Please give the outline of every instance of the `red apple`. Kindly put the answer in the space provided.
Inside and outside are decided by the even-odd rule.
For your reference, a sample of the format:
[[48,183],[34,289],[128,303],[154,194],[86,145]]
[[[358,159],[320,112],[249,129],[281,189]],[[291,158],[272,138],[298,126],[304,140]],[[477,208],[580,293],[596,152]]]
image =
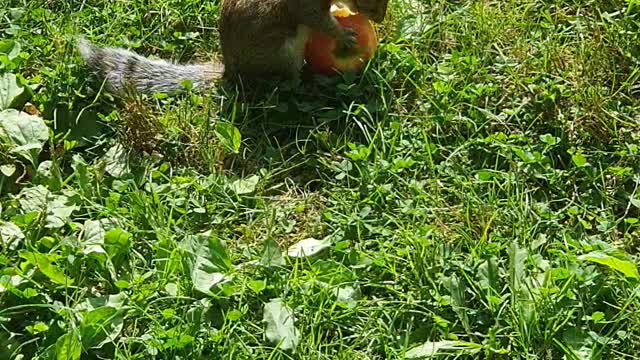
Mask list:
[[312,32],[305,46],[305,58],[310,67],[313,72],[328,75],[334,75],[340,73],[361,71],[365,66],[368,60],[374,55],[377,44],[377,40],[375,30],[368,18],[359,13],[354,13],[343,9],[331,11],[341,26],[350,28],[356,33],[357,45],[350,54],[341,56],[334,53],[336,42],[334,38],[319,32]]

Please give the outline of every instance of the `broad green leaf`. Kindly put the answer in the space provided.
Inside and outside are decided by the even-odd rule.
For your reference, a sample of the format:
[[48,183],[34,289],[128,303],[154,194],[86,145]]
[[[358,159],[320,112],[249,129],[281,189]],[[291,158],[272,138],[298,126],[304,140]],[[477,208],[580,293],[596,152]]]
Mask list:
[[106,267],[113,279],[117,278],[115,267],[108,257],[104,242],[105,236],[105,232],[101,221],[91,220],[86,220],[84,224],[82,247],[82,253],[96,260],[103,268]]
[[67,196],[63,195],[55,195],[47,206],[47,215],[45,221],[45,228],[58,228],[62,227],[70,220],[71,214],[75,211],[79,209],[79,207],[73,204],[70,204],[70,200]]
[[261,293],[265,288],[266,290],[266,281],[264,280],[250,280],[247,286],[257,294]]
[[482,350],[482,346],[474,343],[459,341],[438,341],[436,342],[426,342],[423,344],[413,348],[406,352],[405,358],[410,359],[415,359],[430,358],[439,355],[449,354],[464,355],[474,354]]
[[115,228],[106,232],[104,236],[104,241],[108,254],[113,258],[117,256],[127,254],[131,247],[131,239],[132,235],[124,230],[120,228]]
[[295,326],[293,312],[285,305],[281,299],[276,298],[272,300],[264,306],[263,322],[266,323],[265,335],[270,342],[280,344],[280,348],[284,350],[289,350],[295,348],[299,342],[299,332]]
[[204,236],[208,236],[208,241],[209,257],[211,261],[215,266],[223,271],[230,271],[232,268],[232,263],[230,258],[222,242],[219,237],[210,234],[210,231],[202,234]]
[[631,196],[630,199],[631,204],[635,207],[638,208],[640,208],[640,200],[638,200],[635,196]]
[[38,166],[36,173],[39,177],[43,177],[49,179],[53,178],[54,172],[53,173],[55,164],[50,160],[46,160],[41,162]]
[[69,220],[72,214],[79,207],[72,203],[71,199],[64,195],[53,195],[48,189],[41,185],[34,187],[23,189],[18,197],[18,201],[24,213],[41,212],[46,211],[45,227],[50,228],[59,228],[65,225]]
[[179,289],[176,283],[167,283],[169,284],[165,285],[164,290],[171,296],[178,296],[178,293]]
[[195,289],[205,294],[212,295],[211,288],[226,281],[228,277],[223,273],[214,271],[215,267],[208,259],[203,256],[199,256],[196,260],[194,268],[191,273],[191,279]]
[[527,249],[522,249],[518,246],[517,242],[514,241],[509,248],[508,254],[509,256],[509,273],[512,291],[519,292],[522,290],[526,290],[522,286],[524,279],[526,275],[525,268],[525,263],[528,253]]
[[534,321],[535,313],[534,303],[532,299],[531,289],[533,285],[533,282],[526,270],[526,263],[529,253],[527,249],[519,247],[516,241],[513,241],[511,245],[508,249],[509,263],[509,283],[512,294],[514,294],[516,300],[514,304],[523,322]]
[[513,152],[521,159],[526,163],[531,164],[533,164],[539,161],[540,161],[540,154],[536,152],[532,153],[531,151],[518,148],[513,148]]
[[227,320],[232,321],[236,321],[242,318],[243,315],[241,311],[237,310],[231,310],[233,311],[229,311],[226,315]]
[[98,348],[107,343],[115,341],[117,337],[120,333],[123,327],[123,318],[121,312],[112,307],[105,306],[93,310],[82,315],[82,321],[79,329],[83,344],[87,348]]
[[490,181],[496,178],[496,173],[486,170],[481,170],[476,173],[476,178],[481,181]]
[[125,293],[120,293],[116,294],[97,297],[86,298],[83,301],[78,303],[73,309],[79,312],[90,312],[99,308],[104,307],[108,307],[113,308],[118,310],[122,309],[125,305],[128,299]]
[[14,249],[23,241],[25,237],[23,233],[19,227],[14,224],[10,222],[0,221],[0,248],[5,248]]
[[500,290],[498,287],[498,266],[496,256],[492,256],[479,266],[477,275],[478,277],[478,283],[482,289],[490,305],[494,311],[497,311],[498,307],[502,301],[500,295]]
[[120,144],[116,144],[107,151],[103,158],[105,162],[105,171],[110,175],[116,178],[119,178],[129,172],[127,155],[124,147]]
[[464,327],[468,330],[470,329],[468,316],[466,308],[465,291],[466,287],[464,283],[459,280],[455,273],[445,280],[445,285],[446,285],[451,295],[451,304],[454,311],[458,316],[462,323]]
[[73,333],[68,333],[60,337],[56,342],[56,352],[57,360],[79,360],[81,356],[82,349],[82,345],[75,332],[71,332]]
[[32,326],[30,325],[26,327],[29,332],[34,335],[48,331],[49,327],[48,325],[42,322],[38,322]]
[[591,319],[594,323],[598,323],[606,321],[605,315],[603,312],[597,311],[591,315]]
[[493,256],[482,263],[479,267],[478,271],[479,283],[482,288],[490,295],[495,295],[499,294],[498,283],[498,268],[496,258],[497,257]]
[[21,48],[20,43],[17,42],[13,40],[3,40],[1,41],[0,42],[0,54],[2,54],[6,55],[9,60],[13,60],[14,59],[20,54]]
[[74,171],[74,177],[77,181],[77,183],[81,189],[84,194],[90,194],[91,190],[89,173],[88,168],[88,164],[84,160],[81,155],[75,154],[72,158],[71,166]]
[[200,234],[186,237],[184,241],[180,243],[180,247],[187,253],[186,259],[190,272],[192,282],[196,290],[209,295],[213,295],[210,289],[214,286],[221,284],[229,280],[229,277],[225,274],[232,269],[232,264],[224,247],[220,240],[208,231]]
[[51,194],[48,189],[41,185],[36,185],[38,186],[23,189],[20,193],[18,199],[20,206],[24,213],[40,212],[45,210],[48,202],[50,200]]
[[587,159],[586,158],[583,154],[579,153],[576,153],[572,155],[572,160],[575,165],[579,168],[580,168],[584,167],[587,163]]
[[349,308],[355,308],[357,300],[360,296],[360,292],[355,288],[351,286],[345,286],[335,289],[336,301],[341,304]]
[[7,276],[9,275],[2,275],[4,276],[0,276],[0,293],[2,293],[9,289],[13,289],[18,287],[24,284],[29,283],[29,280],[19,275]]
[[281,266],[285,265],[285,261],[281,250],[277,243],[273,239],[269,239],[265,241],[263,254],[261,258],[261,262],[262,266],[268,267],[275,266]]
[[13,164],[3,164],[5,165],[0,165],[0,173],[7,177],[11,177],[15,172],[16,170],[16,166]]
[[565,332],[562,337],[567,347],[563,350],[568,353],[573,355],[573,358],[577,360],[596,360],[601,357],[595,355],[593,340],[589,334],[576,327],[569,327]]
[[331,246],[331,241],[327,238],[322,240],[318,240],[313,238],[307,238],[293,245],[288,248],[288,256],[296,258],[305,257],[309,257],[314,255]]
[[217,123],[216,125],[215,132],[220,142],[228,152],[238,153],[241,143],[241,135],[238,129],[233,125],[229,123]]
[[84,224],[84,230],[83,253],[87,255],[90,254],[105,254],[106,252],[103,246],[104,245],[105,233],[100,221],[92,220],[86,220]]
[[51,280],[56,283],[62,285],[69,285],[73,284],[73,280],[65,275],[62,270],[61,270],[55,265],[53,263],[47,255],[35,252],[21,252],[20,257],[24,259],[36,267],[37,267],[40,272],[46,276]]
[[548,145],[551,146],[553,146],[559,143],[560,141],[560,139],[550,134],[544,134],[539,137],[541,141],[542,141]]
[[245,179],[239,179],[230,184],[230,186],[234,191],[235,193],[239,195],[251,193],[254,191],[259,181],[259,176],[253,175]]
[[[20,83],[15,75],[11,73],[6,73],[0,76],[0,110],[8,109],[14,105],[19,101],[21,96],[25,91],[25,87]],[[1,120],[2,115],[0,115]]]
[[583,255],[579,257],[580,260],[594,262],[603,265],[620,272],[626,276],[637,279],[639,276],[636,266],[633,262],[626,260],[622,260],[598,251]]
[[0,138],[4,137],[9,143],[11,152],[19,154],[35,164],[38,155],[49,138],[49,129],[40,117],[32,115],[12,109],[0,111]]

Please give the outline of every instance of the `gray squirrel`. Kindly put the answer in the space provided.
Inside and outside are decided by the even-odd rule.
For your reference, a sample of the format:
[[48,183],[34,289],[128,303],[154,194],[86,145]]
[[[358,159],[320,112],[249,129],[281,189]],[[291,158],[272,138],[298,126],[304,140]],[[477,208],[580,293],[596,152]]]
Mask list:
[[[153,60],[124,49],[99,47],[82,38],[78,39],[79,53],[92,71],[103,81],[110,92],[121,93],[128,88],[144,94],[163,93],[172,94],[180,90],[184,81],[191,81],[194,90],[206,90],[223,78],[234,80],[239,78],[247,80],[274,77],[298,80],[304,64],[304,48],[311,31],[318,31],[335,38],[337,51],[348,51],[356,45],[356,39],[353,31],[340,25],[330,11],[332,0],[222,0],[219,28],[222,54],[222,61],[205,64],[175,64],[162,60]],[[353,0],[356,9],[373,21],[379,23],[383,20],[386,12],[388,0]]]

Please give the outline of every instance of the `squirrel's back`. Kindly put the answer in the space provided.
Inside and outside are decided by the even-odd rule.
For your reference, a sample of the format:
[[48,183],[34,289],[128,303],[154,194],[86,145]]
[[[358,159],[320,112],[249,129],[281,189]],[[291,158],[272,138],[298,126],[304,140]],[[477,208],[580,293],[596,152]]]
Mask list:
[[224,69],[223,64],[218,62],[209,64],[183,65],[173,64],[163,60],[154,60],[143,57],[128,50],[108,47],[104,48],[97,47],[83,38],[78,38],[78,45],[79,51],[82,58],[99,78],[104,81],[111,92],[120,93],[131,87],[140,93],[148,94],[159,93],[174,93],[180,90],[184,81],[191,81],[193,88],[199,90],[210,88],[214,84],[223,77]]

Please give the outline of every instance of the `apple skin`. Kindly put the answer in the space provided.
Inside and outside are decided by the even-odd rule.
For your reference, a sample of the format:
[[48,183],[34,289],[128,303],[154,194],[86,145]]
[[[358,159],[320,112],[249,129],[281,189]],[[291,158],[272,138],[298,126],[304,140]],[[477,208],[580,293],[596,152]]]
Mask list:
[[341,73],[361,71],[376,51],[377,41],[375,30],[369,19],[360,13],[344,16],[336,16],[337,21],[344,27],[351,28],[356,34],[357,43],[352,53],[346,56],[337,56],[334,52],[336,45],[335,38],[313,30],[305,46],[305,58],[311,70],[315,73],[321,74],[329,76]]

